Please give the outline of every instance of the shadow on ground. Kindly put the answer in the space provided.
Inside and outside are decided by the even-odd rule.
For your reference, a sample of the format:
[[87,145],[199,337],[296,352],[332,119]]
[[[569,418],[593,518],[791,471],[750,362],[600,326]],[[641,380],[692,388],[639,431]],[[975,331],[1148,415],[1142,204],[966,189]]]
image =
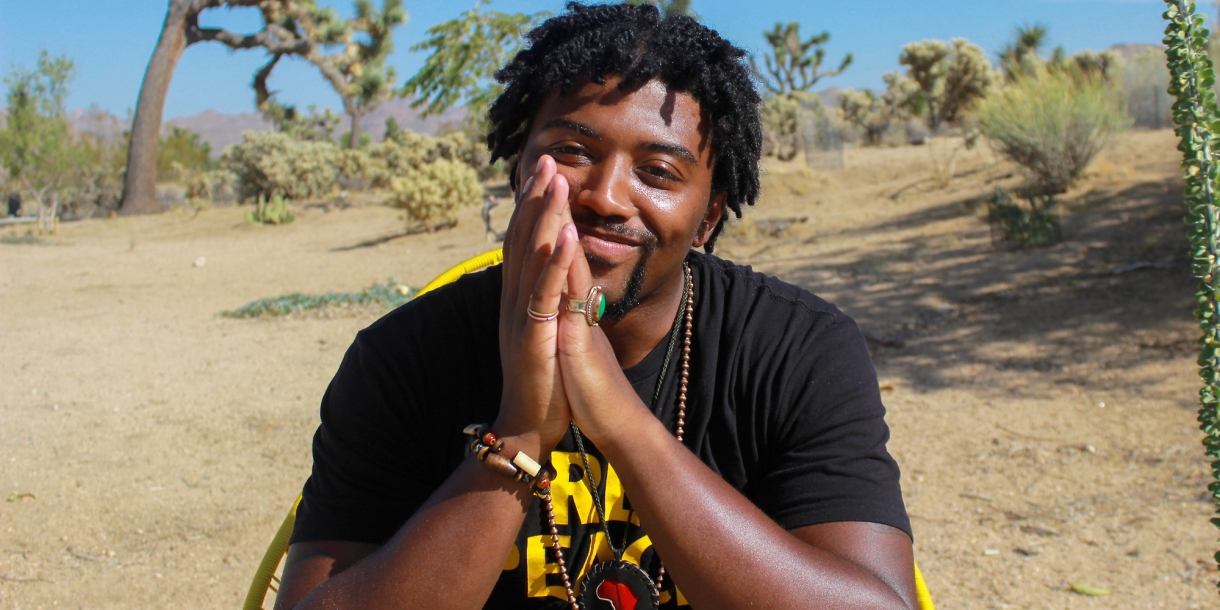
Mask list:
[[[1145,181],[1110,191],[1093,191],[1065,204],[1062,242],[1047,248],[1021,251],[991,243],[982,197],[954,201],[880,223],[804,240],[827,245],[816,257],[782,263],[781,275],[822,295],[856,318],[868,337],[879,365],[913,386],[933,389],[971,382],[960,376],[986,377],[986,371],[1034,371],[1052,375],[1056,382],[1091,387],[1092,373],[1100,369],[1128,369],[1150,358],[1172,358],[1194,350],[1192,311],[1194,282],[1189,273],[1180,180]],[[903,235],[873,249],[865,237],[883,232]],[[956,221],[957,231],[926,230],[930,224]],[[1152,380],[1129,379],[1133,385]]]

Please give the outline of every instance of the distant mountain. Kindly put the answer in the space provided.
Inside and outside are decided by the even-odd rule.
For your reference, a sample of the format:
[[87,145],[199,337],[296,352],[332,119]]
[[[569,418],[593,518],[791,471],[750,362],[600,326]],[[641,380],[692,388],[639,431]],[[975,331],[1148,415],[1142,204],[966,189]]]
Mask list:
[[210,109],[192,116],[174,118],[164,123],[163,130],[167,131],[172,127],[184,128],[199,134],[202,140],[210,145],[214,155],[219,155],[227,146],[241,141],[243,133],[247,131],[271,131],[272,124],[256,113],[226,114]]
[[1124,43],[1111,46],[1109,50],[1113,51],[1123,59],[1127,59],[1150,52],[1164,52],[1165,47],[1161,45],[1144,43]]
[[[185,128],[200,134],[201,138],[210,144],[215,154],[220,154],[227,146],[241,141],[243,133],[247,131],[270,131],[273,126],[260,115],[255,113],[224,114],[214,110],[208,110],[192,116],[175,118],[165,122],[166,128],[173,127]],[[438,117],[421,118],[418,112],[410,107],[410,100],[394,99],[383,104],[375,111],[361,121],[362,129],[369,132],[374,139],[379,140],[384,136],[386,119],[392,115],[401,127],[422,133],[435,134],[450,125],[457,125],[465,116],[465,109],[452,109]],[[336,128],[336,137],[348,132],[349,126],[345,116],[341,115],[345,120]]]

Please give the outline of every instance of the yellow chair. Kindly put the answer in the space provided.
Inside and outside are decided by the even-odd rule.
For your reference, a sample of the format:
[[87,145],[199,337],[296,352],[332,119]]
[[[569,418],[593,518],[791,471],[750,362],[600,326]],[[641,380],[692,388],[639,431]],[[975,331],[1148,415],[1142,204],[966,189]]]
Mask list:
[[[298,496],[275,535],[259,564],[243,605],[243,610],[262,610],[269,590],[277,592],[280,579],[276,574],[286,553],[294,526],[297,509],[302,497]],[[498,248],[464,261],[443,273],[423,287],[415,296],[418,297],[439,287],[454,281],[463,275],[500,263],[503,259],[503,250]],[[934,610],[931,597],[917,564],[915,574],[919,610]]]

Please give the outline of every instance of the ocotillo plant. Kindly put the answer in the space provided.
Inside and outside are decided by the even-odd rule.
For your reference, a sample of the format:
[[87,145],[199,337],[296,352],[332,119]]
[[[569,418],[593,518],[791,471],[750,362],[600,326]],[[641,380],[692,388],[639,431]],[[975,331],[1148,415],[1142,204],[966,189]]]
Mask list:
[[[1198,419],[1206,436],[1203,441],[1216,480],[1208,485],[1214,500],[1220,501],[1220,351],[1220,267],[1217,263],[1220,255],[1220,206],[1217,201],[1217,189],[1220,182],[1220,168],[1215,159],[1220,144],[1220,112],[1213,89],[1215,78],[1213,63],[1207,54],[1209,36],[1204,17],[1196,13],[1194,0],[1165,0],[1169,8],[1163,15],[1167,23],[1164,40],[1171,79],[1168,92],[1178,100],[1172,107],[1177,134],[1180,138],[1179,150],[1184,154],[1185,192],[1193,274],[1199,278],[1195,313],[1203,332],[1198,363],[1203,384],[1200,394],[1201,406]],[[1220,528],[1220,518],[1213,518],[1212,523]],[[1220,563],[1220,552],[1215,559]]]

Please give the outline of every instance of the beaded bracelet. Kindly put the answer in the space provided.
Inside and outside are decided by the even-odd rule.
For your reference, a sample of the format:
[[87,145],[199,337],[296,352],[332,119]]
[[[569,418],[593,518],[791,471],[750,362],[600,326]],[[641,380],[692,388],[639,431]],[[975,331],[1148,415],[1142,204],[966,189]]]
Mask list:
[[550,476],[548,469],[523,452],[519,452],[510,460],[500,454],[505,444],[484,424],[472,424],[463,429],[464,434],[473,438],[469,446],[470,452],[497,472],[530,486],[536,495],[548,489]]

